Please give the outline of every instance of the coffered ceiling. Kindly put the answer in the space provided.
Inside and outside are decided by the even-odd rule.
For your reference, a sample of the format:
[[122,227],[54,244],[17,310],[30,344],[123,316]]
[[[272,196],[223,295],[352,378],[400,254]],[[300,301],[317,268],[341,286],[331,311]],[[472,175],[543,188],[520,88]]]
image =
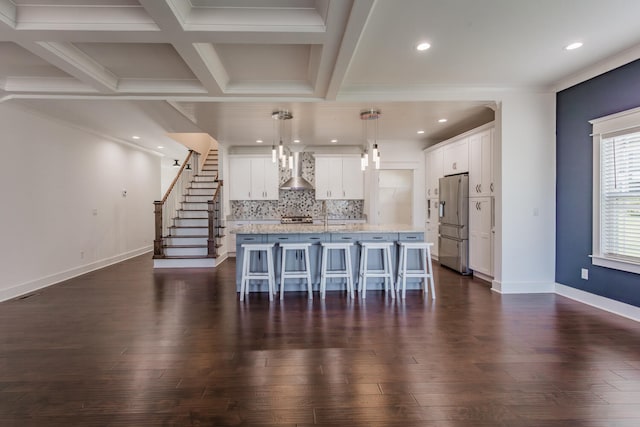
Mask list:
[[[183,149],[169,140],[165,133],[206,131],[223,144],[253,145],[258,138],[269,142],[273,135],[272,110],[283,108],[293,111],[292,130],[306,145],[326,144],[335,137],[342,144],[357,144],[361,129],[358,112],[367,108],[381,108],[380,138],[392,140],[438,141],[491,119],[494,100],[490,94],[508,90],[552,90],[583,78],[582,70],[624,63],[639,57],[640,33],[637,29],[640,4],[637,0],[522,0],[51,0],[0,0],[0,101],[19,103],[61,119],[158,151],[157,145],[164,145],[170,158]],[[583,41],[584,47],[572,52],[562,48],[572,41]],[[433,47],[421,53],[414,49],[419,41],[428,41]],[[141,136],[140,140],[130,141],[133,134]]]

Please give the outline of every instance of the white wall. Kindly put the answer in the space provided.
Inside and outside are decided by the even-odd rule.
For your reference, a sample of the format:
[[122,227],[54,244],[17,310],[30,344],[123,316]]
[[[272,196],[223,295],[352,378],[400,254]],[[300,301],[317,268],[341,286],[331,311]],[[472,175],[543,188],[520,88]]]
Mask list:
[[[378,143],[381,155],[381,169],[406,169],[413,170],[413,205],[412,218],[414,227],[424,228],[426,203],[425,198],[425,158],[424,154],[425,144],[421,142],[411,141],[391,141],[379,140]],[[373,223],[377,217],[376,213],[378,208],[377,185],[378,174],[371,161],[370,166],[365,173],[365,204],[364,209],[368,216],[368,220]]]
[[496,261],[493,289],[505,293],[536,292],[553,292],[555,280],[555,178],[556,174],[555,155],[555,95],[551,93],[514,93],[504,96],[496,113],[496,156],[500,167],[496,181],[497,186],[496,209]]
[[[0,190],[3,200],[0,218],[2,229],[0,268],[0,300],[5,300],[83,273],[151,250],[153,242],[153,201],[160,198],[160,157],[83,131],[45,117],[8,102],[0,105],[0,127],[1,131],[0,155],[4,163],[0,169]],[[121,193],[125,188],[128,192],[125,198]]]

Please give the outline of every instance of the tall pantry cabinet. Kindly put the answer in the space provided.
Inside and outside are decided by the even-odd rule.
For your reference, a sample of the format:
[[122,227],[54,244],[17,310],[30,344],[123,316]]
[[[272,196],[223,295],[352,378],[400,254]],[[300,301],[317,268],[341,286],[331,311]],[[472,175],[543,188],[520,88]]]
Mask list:
[[469,176],[469,266],[476,275],[489,279],[493,276],[493,245],[494,214],[493,149],[494,123],[490,123],[428,148],[425,152],[425,186],[426,212],[425,235],[427,241],[434,243],[434,258],[438,253],[438,238],[439,226],[438,198],[439,177],[468,172]]

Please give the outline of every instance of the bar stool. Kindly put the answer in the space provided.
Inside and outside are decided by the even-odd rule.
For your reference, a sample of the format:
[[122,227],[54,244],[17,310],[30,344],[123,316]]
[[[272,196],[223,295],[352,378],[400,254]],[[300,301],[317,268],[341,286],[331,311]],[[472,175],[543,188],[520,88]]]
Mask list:
[[[269,288],[269,300],[272,301],[275,293],[275,279],[274,272],[273,251],[274,243],[268,243],[266,244],[242,244],[241,246],[243,250],[243,263],[241,280],[240,301],[244,301],[244,294],[249,295],[249,280],[267,280]],[[251,271],[251,257],[252,253],[261,254],[262,252],[266,253],[267,266],[266,271]]]
[[[323,242],[321,255],[320,288],[321,298],[324,299],[326,292],[326,282],[327,278],[346,278],[347,291],[351,298],[354,298],[353,275],[351,257],[351,248],[354,243],[329,243]],[[343,251],[344,255],[345,269],[338,269],[328,270],[328,261],[331,251]]]
[[[393,275],[393,267],[391,253],[391,249],[394,244],[393,242],[360,242],[361,249],[359,269],[358,292],[362,294],[362,298],[366,298],[366,282],[367,278],[384,278],[385,291],[391,290],[392,298],[395,298],[395,293]],[[382,255],[382,270],[370,270],[368,266],[369,251],[381,251]]]
[[[428,280],[430,284],[430,290],[432,298],[435,299],[436,297],[434,286],[433,270],[430,249],[433,243],[421,242],[399,242],[400,249],[397,279],[397,284],[398,290],[402,285],[402,298],[405,298],[406,290],[406,278],[422,278],[423,289],[423,293],[427,292]],[[420,261],[419,269],[415,270],[407,270],[407,263],[408,255],[410,250],[417,250]]]
[[[312,293],[312,286],[309,256],[309,248],[312,243],[279,243],[278,245],[281,249],[281,258],[282,256],[280,275],[280,298],[282,301],[284,294],[284,285],[285,279],[302,278],[307,279],[308,296],[309,300],[313,298]],[[304,255],[304,269],[287,271],[286,268],[287,253],[295,253],[298,251],[302,251]]]

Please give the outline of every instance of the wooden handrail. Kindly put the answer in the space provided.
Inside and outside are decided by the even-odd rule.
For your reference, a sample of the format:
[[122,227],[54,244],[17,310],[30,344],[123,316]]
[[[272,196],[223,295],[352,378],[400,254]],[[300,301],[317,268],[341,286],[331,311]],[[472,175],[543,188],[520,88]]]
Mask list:
[[188,163],[193,153],[193,150],[189,150],[189,152],[187,156],[183,162],[180,168],[173,181],[169,187],[161,201],[163,205],[164,204],[169,196],[174,187],[181,175],[185,167]]

